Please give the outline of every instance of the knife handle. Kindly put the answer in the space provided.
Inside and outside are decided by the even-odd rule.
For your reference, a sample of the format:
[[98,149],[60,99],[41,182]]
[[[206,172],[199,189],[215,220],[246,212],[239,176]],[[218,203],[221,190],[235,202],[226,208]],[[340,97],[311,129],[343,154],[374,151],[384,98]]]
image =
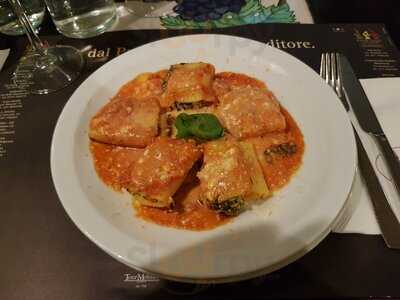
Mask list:
[[377,140],[379,145],[387,162],[387,164],[391,173],[392,181],[394,184],[398,192],[400,193],[400,162],[398,157],[390,145],[385,135],[374,135],[375,139]]
[[373,167],[369,159],[365,149],[355,129],[354,130],[355,138],[357,143],[359,167],[363,178],[369,193],[376,217],[384,239],[388,247],[394,249],[400,249],[400,224],[392,210]]

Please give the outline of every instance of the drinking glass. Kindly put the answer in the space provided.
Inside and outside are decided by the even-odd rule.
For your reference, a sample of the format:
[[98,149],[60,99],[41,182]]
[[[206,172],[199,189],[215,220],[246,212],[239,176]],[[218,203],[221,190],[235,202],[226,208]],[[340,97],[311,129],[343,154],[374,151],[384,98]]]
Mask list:
[[117,19],[116,7],[113,0],[45,0],[46,4],[58,31],[65,36],[75,38],[86,38],[98,35],[104,32],[114,25]]
[[69,46],[48,46],[47,43],[42,42],[34,30],[20,1],[21,0],[9,0],[9,1],[14,12],[23,26],[31,45],[31,49],[21,58],[13,74],[14,82],[19,86],[24,88],[30,92],[36,94],[47,94],[61,89],[73,82],[79,75],[82,69],[84,62],[82,55],[77,49]]
[[[13,12],[12,8],[7,0],[0,0],[0,32],[9,35],[20,35],[24,34],[24,27],[22,26]],[[31,23],[33,28],[36,29],[39,27],[43,20],[45,10],[45,6],[43,0],[21,0],[21,2],[24,6],[27,16]]]

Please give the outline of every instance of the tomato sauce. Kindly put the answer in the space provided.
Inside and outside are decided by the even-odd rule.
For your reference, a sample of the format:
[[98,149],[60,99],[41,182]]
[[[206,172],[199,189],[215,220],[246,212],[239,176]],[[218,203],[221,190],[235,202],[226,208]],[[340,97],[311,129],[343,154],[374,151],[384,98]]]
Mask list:
[[126,171],[133,162],[137,160],[144,150],[145,149],[122,147],[100,143],[92,141],[90,143],[90,148],[96,171],[98,175],[106,185],[107,185],[118,191],[121,191],[123,178]]
[[[293,175],[300,167],[305,147],[302,133],[295,121],[287,110],[282,107],[282,112],[285,117],[287,126],[285,132],[273,133],[260,137],[246,139],[254,145],[267,185],[271,191],[276,191],[288,183]],[[162,209],[137,205],[133,205],[138,216],[144,219],[160,225],[191,230],[205,230],[214,228],[227,222],[233,218],[218,213],[199,203],[200,194],[199,183],[195,171],[190,174],[184,183],[174,196],[175,206],[171,209]],[[124,175],[131,164],[137,160],[144,150],[103,144],[91,141],[90,147],[96,171],[104,183],[118,191],[122,191]],[[255,86],[261,88],[266,87],[263,83],[255,79],[242,74],[232,73],[220,73],[216,78],[214,88],[217,94],[226,92],[226,84]],[[288,155],[277,155],[272,158],[265,154],[270,147],[289,142],[296,145],[296,151]],[[139,81],[127,83],[118,94],[132,94]],[[160,86],[165,70],[153,76],[151,84]]]
[[[144,206],[136,206],[133,202],[133,205],[136,210],[138,216],[155,223],[166,226],[194,230],[204,230],[214,228],[228,221],[230,218],[216,212],[199,203],[199,183],[194,174],[191,174],[190,179],[185,181],[188,183],[183,185],[174,196],[175,205],[174,208],[169,210]],[[132,148],[114,146],[91,141],[90,147],[96,171],[98,175],[104,183],[117,191],[121,191],[123,187],[123,182],[125,172],[133,162],[137,160],[144,150]]]
[[[214,228],[228,222],[231,218],[218,213],[200,204],[198,200],[200,195],[199,182],[193,174],[190,180],[180,188],[174,197],[175,205],[173,209],[163,209],[144,206],[134,206],[139,217],[157,224],[165,226],[193,230],[205,230]],[[275,158],[273,162],[261,161],[261,164],[268,187],[273,191],[278,190],[288,183],[290,179],[300,166],[304,150],[304,145],[303,136],[297,124],[288,112],[284,108],[282,110],[287,122],[287,130],[283,133],[272,133],[265,137],[249,139],[254,145],[260,157],[269,146],[289,141],[293,141],[297,147],[297,151],[293,155]],[[122,184],[121,180],[125,171],[139,156],[144,151],[143,149],[127,148],[103,144],[91,141],[90,146],[96,170],[103,182],[118,191],[122,190]]]
[[174,208],[169,210],[143,206],[136,207],[138,215],[142,218],[164,226],[179,228],[193,230],[205,230],[214,228],[225,223],[231,218],[218,213],[199,203],[200,189],[199,182],[196,180],[184,186],[174,195],[175,204]]

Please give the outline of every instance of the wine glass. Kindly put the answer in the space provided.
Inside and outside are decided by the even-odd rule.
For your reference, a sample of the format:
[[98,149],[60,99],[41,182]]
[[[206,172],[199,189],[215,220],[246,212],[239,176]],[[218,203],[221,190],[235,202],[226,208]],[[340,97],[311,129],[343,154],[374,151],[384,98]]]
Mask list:
[[9,0],[14,12],[25,31],[30,42],[32,49],[28,49],[27,53],[21,58],[13,75],[14,82],[20,86],[24,86],[28,91],[34,94],[46,94],[57,91],[65,87],[75,80],[80,74],[84,64],[84,60],[79,50],[73,47],[61,45],[51,46],[41,40],[36,33],[26,14],[24,7],[19,0]]
[[[0,0],[0,32],[4,34],[14,36],[19,35],[23,35],[25,32],[22,26],[13,12],[11,6],[7,0]],[[44,18],[45,12],[45,5],[43,0],[21,0],[25,7],[26,13],[34,28],[37,29],[41,24]]]

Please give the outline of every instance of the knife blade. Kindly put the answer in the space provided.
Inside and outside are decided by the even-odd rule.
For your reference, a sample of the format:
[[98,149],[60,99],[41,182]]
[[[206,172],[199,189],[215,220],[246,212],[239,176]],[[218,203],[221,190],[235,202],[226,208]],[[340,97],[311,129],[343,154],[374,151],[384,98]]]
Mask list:
[[381,230],[384,241],[389,248],[396,249],[400,249],[400,225],[390,206],[371,163],[364,147],[355,129],[354,130],[358,152],[358,157],[359,167],[362,177],[365,181],[368,192],[369,193],[377,221]]
[[342,82],[345,93],[350,103],[354,113],[362,129],[369,134],[376,140],[380,147],[392,176],[392,181],[400,195],[400,161],[387,139],[372,107],[359,81],[356,76],[350,63],[343,55],[340,63],[342,75]]

